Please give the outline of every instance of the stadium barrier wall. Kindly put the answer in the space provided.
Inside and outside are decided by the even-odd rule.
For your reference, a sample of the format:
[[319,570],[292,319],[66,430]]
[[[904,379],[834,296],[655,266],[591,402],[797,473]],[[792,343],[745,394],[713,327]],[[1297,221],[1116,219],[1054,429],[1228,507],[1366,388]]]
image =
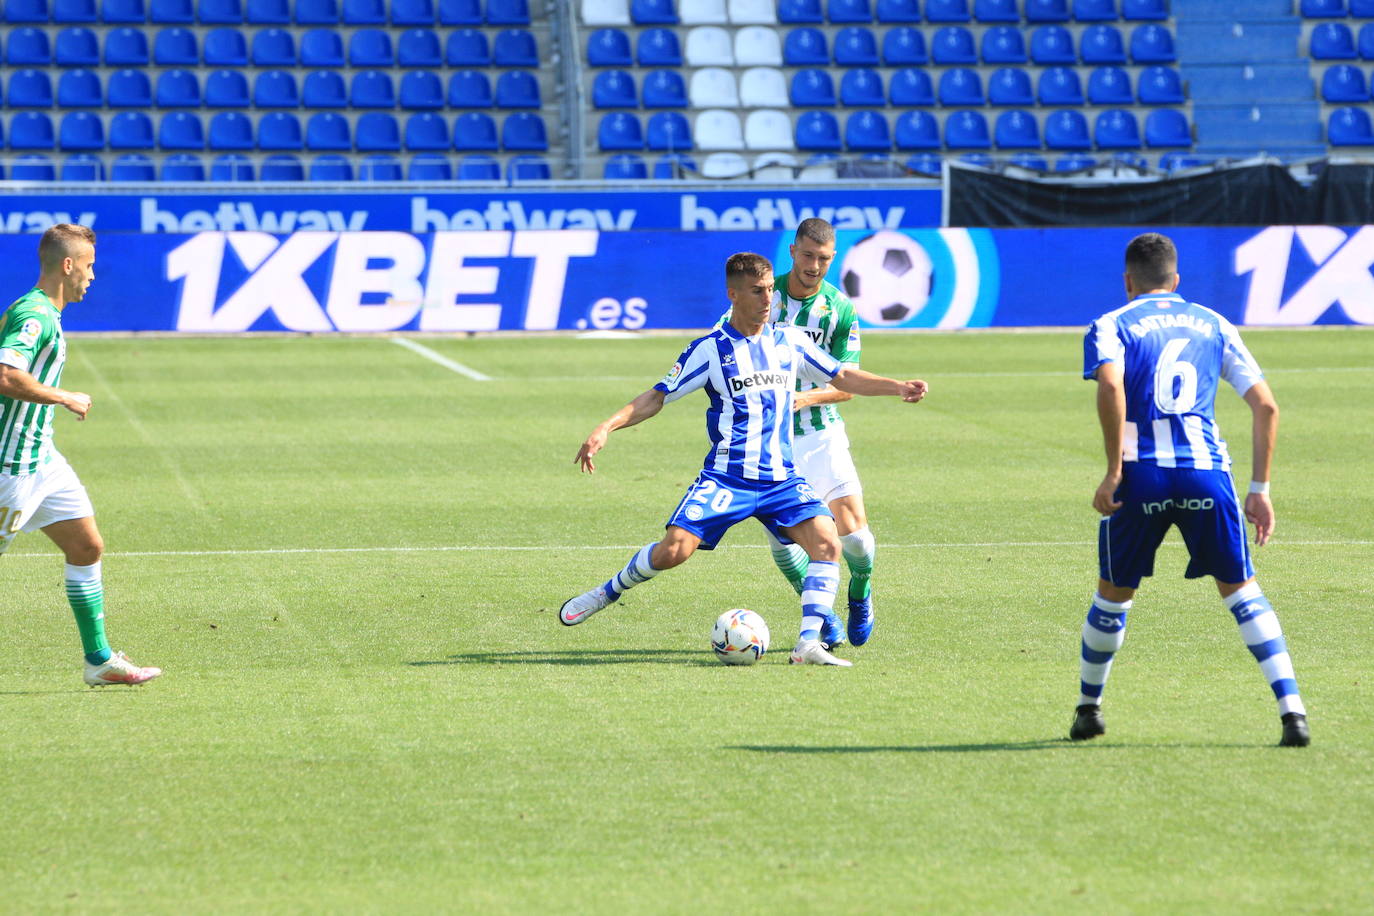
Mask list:
[[[376,231],[302,231],[284,235],[253,231],[146,234],[110,232],[99,237],[94,284],[86,299],[63,316],[70,331],[322,332],[696,329],[711,326],[725,310],[723,263],[729,254],[747,249],[765,253],[785,270],[790,232],[578,230]],[[839,230],[832,279],[851,293],[865,328],[1081,326],[1123,302],[1122,252],[1139,228],[994,230],[990,229]],[[1183,228],[1167,230],[1181,249],[1182,292],[1242,325],[1374,324],[1374,227],[1276,226],[1261,228]],[[37,277],[35,236],[0,235],[0,281],[14,298]]]

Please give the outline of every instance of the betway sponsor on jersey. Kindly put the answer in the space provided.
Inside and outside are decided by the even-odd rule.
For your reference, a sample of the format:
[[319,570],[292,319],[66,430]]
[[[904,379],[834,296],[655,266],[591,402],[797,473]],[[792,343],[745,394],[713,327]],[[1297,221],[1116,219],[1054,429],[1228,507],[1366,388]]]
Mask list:
[[729,384],[732,392],[736,394],[746,393],[752,391],[775,390],[791,390],[789,374],[781,372],[770,372],[760,371],[748,376],[737,376],[729,379]]

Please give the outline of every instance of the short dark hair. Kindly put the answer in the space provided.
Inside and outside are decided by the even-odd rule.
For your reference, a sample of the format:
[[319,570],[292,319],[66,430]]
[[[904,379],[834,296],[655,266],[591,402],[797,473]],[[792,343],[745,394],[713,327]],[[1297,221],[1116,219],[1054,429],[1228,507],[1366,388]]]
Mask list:
[[86,226],[67,223],[57,223],[46,230],[40,240],[38,248],[40,268],[45,270],[58,265],[65,258],[73,255],[79,243],[95,245],[96,239],[94,231]]
[[1158,233],[1146,233],[1137,236],[1131,240],[1126,249],[1125,260],[1126,272],[1131,277],[1134,286],[1140,290],[1147,290],[1165,288],[1171,285],[1177,272],[1177,251],[1173,242],[1167,237]]
[[773,272],[773,265],[766,257],[752,252],[741,252],[730,256],[727,260],[725,268],[727,283],[731,283],[742,277],[760,278]]
[[796,231],[795,242],[799,242],[804,238],[821,245],[834,242],[835,234],[833,226],[826,220],[819,218],[808,218],[801,222]]

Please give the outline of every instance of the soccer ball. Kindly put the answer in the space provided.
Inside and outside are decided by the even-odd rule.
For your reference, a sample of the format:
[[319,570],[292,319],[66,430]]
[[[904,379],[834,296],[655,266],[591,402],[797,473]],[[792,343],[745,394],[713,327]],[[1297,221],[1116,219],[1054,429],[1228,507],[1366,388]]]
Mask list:
[[925,249],[909,236],[896,231],[882,230],[859,241],[848,250],[841,265],[841,287],[854,304],[858,316],[865,324],[877,326],[893,326],[905,323],[919,313],[928,302],[933,284],[933,264]]
[[752,665],[766,652],[769,645],[770,635],[767,625],[761,616],[747,609],[732,609],[720,615],[716,621],[711,635],[711,647],[718,658],[727,665]]

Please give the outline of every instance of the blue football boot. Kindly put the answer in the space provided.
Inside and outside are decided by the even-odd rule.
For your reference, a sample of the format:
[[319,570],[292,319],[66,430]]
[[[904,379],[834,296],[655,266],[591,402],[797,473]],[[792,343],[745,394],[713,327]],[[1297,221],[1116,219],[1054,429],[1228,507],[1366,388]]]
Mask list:
[[857,600],[849,599],[848,637],[851,644],[855,646],[862,646],[869,640],[874,623],[875,617],[873,610],[872,600],[871,596]]
[[846,639],[845,632],[837,615],[832,613],[826,616],[821,630],[819,640],[824,648],[833,649],[845,643]]

